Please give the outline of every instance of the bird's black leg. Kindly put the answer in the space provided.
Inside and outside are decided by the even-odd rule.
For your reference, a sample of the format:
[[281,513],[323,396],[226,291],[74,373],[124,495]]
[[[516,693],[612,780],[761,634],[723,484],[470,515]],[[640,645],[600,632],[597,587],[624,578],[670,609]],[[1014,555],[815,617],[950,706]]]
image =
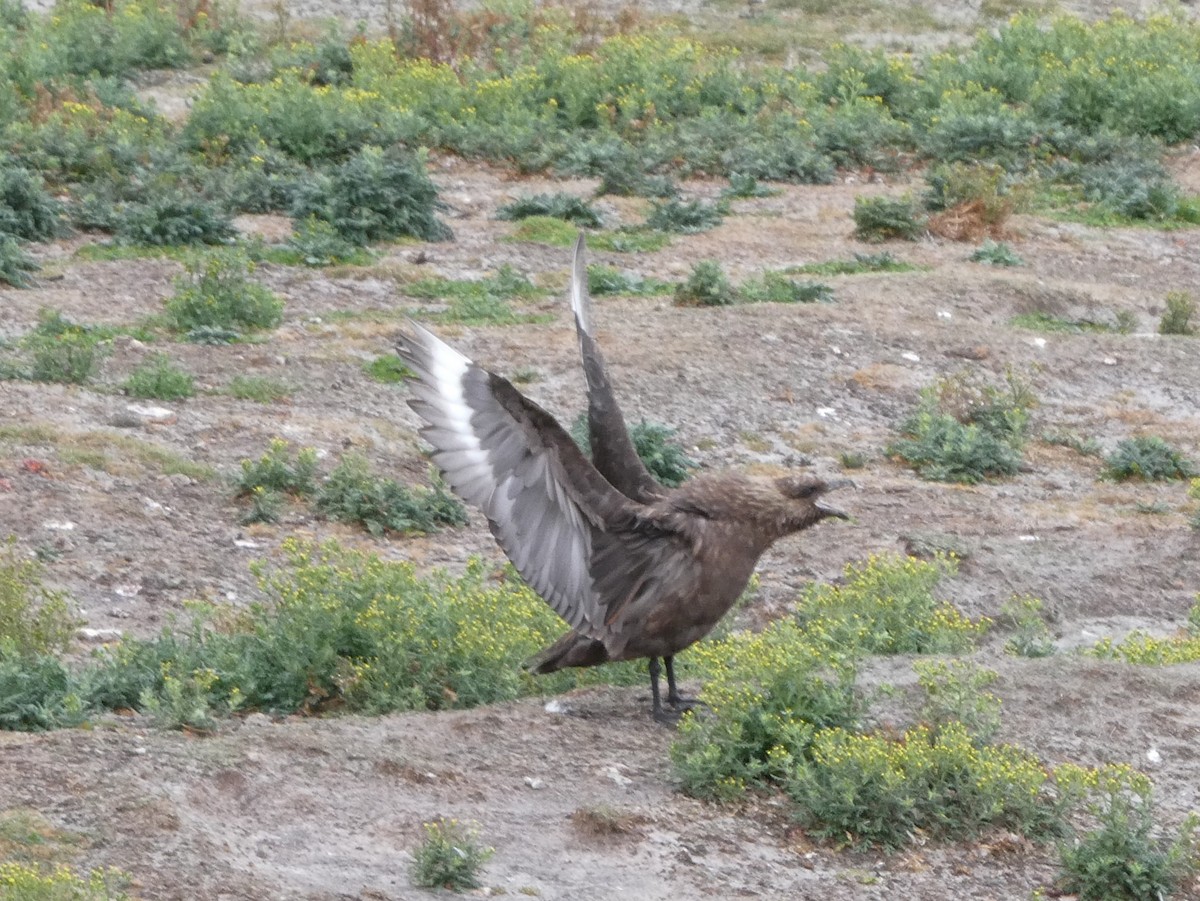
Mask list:
[[[664,711],[661,702],[659,679],[661,667],[658,657],[651,657],[648,666],[651,682],[652,700],[653,704],[652,717],[656,722],[671,724],[675,722],[677,717]],[[668,665],[668,674],[670,669]]]
[[706,706],[702,701],[692,698],[685,698],[680,695],[677,687],[673,663],[673,656],[666,656],[664,659],[668,685],[667,703],[677,711],[684,711],[692,709],[697,706]]

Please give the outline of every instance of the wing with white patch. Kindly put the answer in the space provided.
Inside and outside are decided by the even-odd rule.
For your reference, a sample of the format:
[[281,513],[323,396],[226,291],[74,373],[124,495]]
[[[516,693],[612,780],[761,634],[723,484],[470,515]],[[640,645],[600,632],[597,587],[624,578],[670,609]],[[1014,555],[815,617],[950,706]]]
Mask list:
[[594,539],[616,521],[629,518],[629,502],[600,475],[551,415],[521,394],[506,380],[486,371],[415,323],[398,338],[398,353],[418,376],[409,405],[429,424],[420,433],[435,447],[433,458],[454,491],[485,514],[497,541],[523,577],[578,633],[602,639],[605,615],[590,572]]

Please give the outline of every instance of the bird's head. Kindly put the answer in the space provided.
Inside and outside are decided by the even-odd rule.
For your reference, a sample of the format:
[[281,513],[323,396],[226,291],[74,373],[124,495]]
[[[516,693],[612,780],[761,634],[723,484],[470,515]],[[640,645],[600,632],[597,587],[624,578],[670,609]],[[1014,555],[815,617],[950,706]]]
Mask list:
[[854,487],[854,483],[849,479],[825,480],[810,474],[784,476],[774,480],[775,487],[786,501],[787,515],[792,530],[806,528],[827,517],[849,519],[848,514],[827,502],[826,495],[841,488]]

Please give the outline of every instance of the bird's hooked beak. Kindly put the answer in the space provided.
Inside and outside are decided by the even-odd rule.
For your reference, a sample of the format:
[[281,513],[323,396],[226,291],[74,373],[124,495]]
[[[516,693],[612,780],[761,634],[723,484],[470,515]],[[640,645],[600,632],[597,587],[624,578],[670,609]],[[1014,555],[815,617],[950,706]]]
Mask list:
[[[824,516],[837,518],[849,521],[850,517],[846,512],[829,504],[823,500],[816,500],[814,505]],[[851,479],[841,479],[827,483],[822,490],[822,494],[824,494],[844,488],[858,488]]]

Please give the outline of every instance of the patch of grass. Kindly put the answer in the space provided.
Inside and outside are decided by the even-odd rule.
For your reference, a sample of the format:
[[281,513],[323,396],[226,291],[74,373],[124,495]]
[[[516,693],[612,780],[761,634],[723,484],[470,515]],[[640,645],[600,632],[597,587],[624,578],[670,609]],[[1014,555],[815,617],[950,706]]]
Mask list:
[[789,278],[785,273],[769,271],[759,278],[750,280],[738,288],[741,299],[747,302],[798,303],[830,302],[834,300],[833,289],[825,283],[809,281],[799,281]]
[[[668,487],[676,487],[686,480],[697,464],[688,457],[683,447],[670,439],[676,431],[664,425],[642,421],[630,427],[630,436],[638,455],[649,471],[659,482]],[[572,424],[571,435],[586,455],[591,455],[590,439],[586,414],[580,414]]]
[[907,272],[920,271],[920,267],[898,260],[889,251],[876,254],[855,254],[851,260],[834,260],[791,267],[784,271],[791,273],[824,276],[851,275],[886,272]]
[[364,371],[374,380],[386,384],[396,384],[414,378],[415,374],[406,366],[397,354],[385,354],[375,358],[363,366]]
[[38,325],[21,339],[19,346],[29,357],[29,378],[38,381],[72,384],[84,384],[93,377],[106,353],[105,342],[109,336],[105,331],[69,321],[59,311],[43,309],[39,312]]
[[299,221],[286,245],[286,253],[279,262],[305,265],[312,267],[326,267],[338,265],[366,265],[371,262],[372,254],[343,237],[331,223],[311,215]]
[[696,264],[686,281],[677,285],[674,295],[674,301],[677,305],[690,306],[720,306],[731,305],[737,302],[738,298],[737,292],[717,260],[705,260]]
[[1158,436],[1139,436],[1119,442],[1114,452],[1105,459],[1104,477],[1116,481],[1135,479],[1146,481],[1165,481],[1190,478],[1200,474],[1192,462]]
[[1055,654],[1055,644],[1046,623],[1042,600],[1031,596],[1015,596],[1001,605],[999,621],[1002,625],[1012,630],[1013,635],[1005,644],[1005,651],[1010,654],[1030,658],[1039,658]]
[[612,295],[650,295],[667,293],[671,288],[671,284],[653,279],[646,279],[634,274],[625,272],[612,267],[600,264],[590,264],[587,269],[589,291],[593,296]]
[[425,840],[414,852],[409,875],[414,885],[424,888],[441,888],[456,892],[478,888],[480,871],[494,853],[494,849],[481,846],[476,832],[465,828],[455,820],[443,819],[423,824],[426,835]]
[[1008,244],[987,239],[969,257],[970,261],[982,263],[989,265],[1007,267],[1018,267],[1024,265],[1024,261]]
[[241,462],[240,471],[234,483],[239,495],[248,496],[259,490],[287,493],[300,497],[310,496],[316,493],[317,454],[313,448],[303,448],[293,454],[287,442],[280,438],[274,438],[258,460],[246,459]]
[[622,228],[614,231],[598,233],[589,237],[589,245],[596,250],[623,253],[653,253],[665,247],[670,243],[671,236],[666,232],[634,228]]
[[186,333],[202,328],[259,330],[274,328],[282,321],[283,301],[267,288],[251,280],[254,265],[242,250],[219,251],[185,264],[185,274],[176,281],[175,293],[165,301],[165,309],[171,328]]
[[145,362],[134,370],[122,385],[128,395],[140,398],[166,400],[178,400],[193,396],[195,392],[193,376],[173,364],[166,354],[154,354]]
[[225,390],[231,397],[241,400],[246,400],[262,403],[272,403],[288,399],[294,391],[293,387],[283,380],[267,377],[235,375],[230,381]]
[[1161,317],[1158,330],[1160,334],[1168,335],[1194,336],[1197,332],[1197,327],[1192,323],[1198,306],[1195,301],[1188,292],[1174,291],[1166,293],[1166,308]]
[[600,228],[603,223],[598,213],[592,205],[582,198],[564,193],[525,195],[512,202],[501,206],[495,217],[501,220],[521,220],[533,217],[549,217],[569,222],[584,228]]
[[440,478],[434,477],[432,488],[411,488],[395,481],[372,474],[369,464],[362,456],[347,455],[330,474],[316,495],[316,508],[330,519],[361,524],[372,534],[378,536],[390,531],[403,534],[417,534],[434,532],[445,526],[459,526],[468,522],[465,509]]
[[510,239],[514,241],[542,244],[555,247],[568,247],[573,245],[578,236],[578,228],[572,224],[561,219],[548,216],[531,216],[521,218]]
[[924,231],[926,224],[924,217],[919,214],[914,200],[910,197],[896,198],[881,196],[877,197],[856,197],[853,216],[855,223],[855,238],[875,243],[891,240],[916,240]]
[[1076,433],[1069,431],[1060,430],[1056,431],[1045,431],[1040,439],[1048,444],[1068,447],[1085,457],[1097,457],[1102,455],[1103,449],[1099,441],[1094,438],[1084,438]]
[[1070,319],[1041,311],[1016,314],[1009,320],[1013,326],[1041,332],[1074,334],[1091,333],[1109,333],[1122,331],[1119,324],[1112,324],[1085,319]]

